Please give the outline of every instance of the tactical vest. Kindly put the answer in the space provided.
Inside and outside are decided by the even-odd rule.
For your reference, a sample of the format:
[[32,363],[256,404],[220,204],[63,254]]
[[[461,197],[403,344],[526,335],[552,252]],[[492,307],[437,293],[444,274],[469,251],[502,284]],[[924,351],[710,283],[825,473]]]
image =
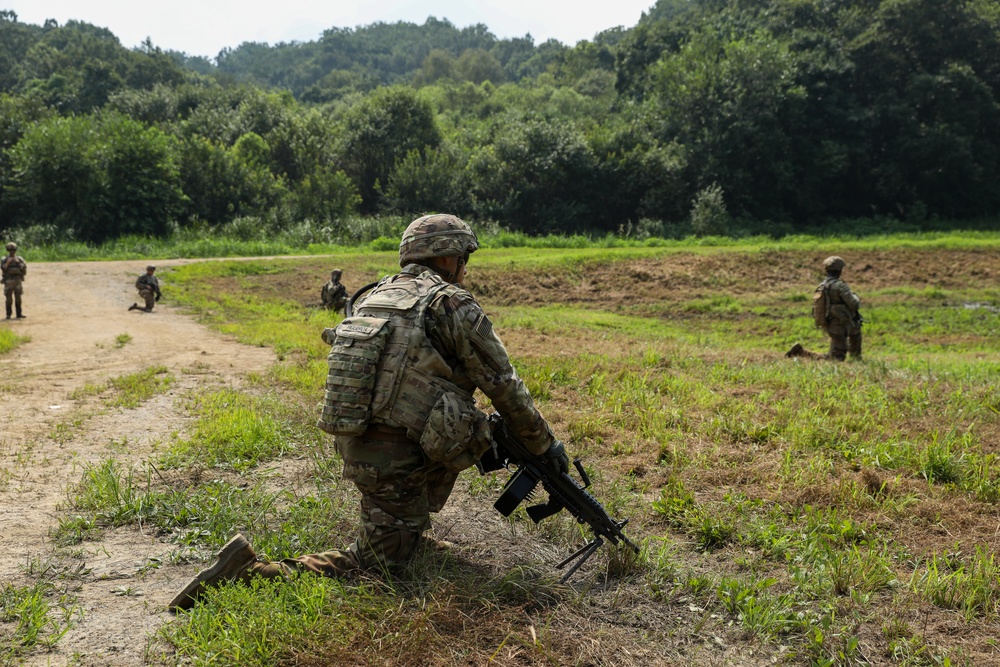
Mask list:
[[455,394],[474,406],[473,395],[447,379],[452,370],[427,337],[424,328],[426,310],[441,292],[453,287],[433,273],[425,272],[411,280],[386,279],[373,289],[355,309],[356,315],[346,319],[335,328],[324,331],[324,340],[332,344],[323,413],[317,425],[323,430],[336,435],[362,435],[370,422],[405,429],[409,438],[419,442],[435,406],[445,393]]
[[19,278],[23,277],[23,266],[19,258],[8,256],[4,260],[2,274],[4,278]]

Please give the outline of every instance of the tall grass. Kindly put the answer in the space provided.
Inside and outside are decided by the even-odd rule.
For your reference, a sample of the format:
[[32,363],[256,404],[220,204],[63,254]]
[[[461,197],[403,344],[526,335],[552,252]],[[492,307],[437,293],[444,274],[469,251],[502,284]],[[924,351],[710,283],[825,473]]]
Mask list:
[[[393,251],[411,218],[399,216],[364,217],[356,216],[329,224],[306,221],[283,225],[271,220],[255,218],[241,218],[217,228],[199,227],[181,229],[167,238],[127,236],[94,245],[61,238],[53,229],[43,227],[11,231],[17,238],[23,253],[34,261],[105,260],[167,258],[258,257],[281,255],[313,255],[365,251]],[[1000,241],[995,221],[976,225],[956,224],[938,231],[886,233],[884,226],[877,230],[861,226],[854,231],[786,235],[778,238],[762,235],[747,235],[732,237],[697,237],[677,227],[685,235],[668,237],[626,233],[610,234],[532,236],[507,230],[492,222],[471,222],[484,249],[671,249],[687,251],[737,249],[749,251],[768,250],[821,250],[832,247],[848,250],[939,247],[944,248],[995,248]],[[833,228],[850,230],[850,225]]]

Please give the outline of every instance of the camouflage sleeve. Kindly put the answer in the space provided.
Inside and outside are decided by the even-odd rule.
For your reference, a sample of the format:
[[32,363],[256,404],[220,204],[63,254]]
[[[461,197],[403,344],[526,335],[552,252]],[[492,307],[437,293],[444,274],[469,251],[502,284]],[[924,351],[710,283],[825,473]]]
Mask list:
[[432,305],[437,326],[432,338],[456,360],[469,379],[486,395],[529,450],[536,454],[543,454],[555,439],[550,427],[535,406],[526,387],[513,368],[506,350],[493,328],[492,323],[469,292],[461,291],[446,293]]
[[844,303],[852,312],[857,312],[860,306],[860,299],[853,293],[845,282],[836,279],[831,285],[831,289],[836,296],[833,300],[834,303],[839,302]]

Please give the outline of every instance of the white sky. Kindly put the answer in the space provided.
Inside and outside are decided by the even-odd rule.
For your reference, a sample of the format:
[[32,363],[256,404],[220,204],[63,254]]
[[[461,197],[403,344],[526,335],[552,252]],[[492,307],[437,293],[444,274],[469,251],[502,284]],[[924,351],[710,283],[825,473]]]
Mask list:
[[41,25],[46,19],[55,19],[61,26],[68,20],[75,19],[110,29],[127,48],[135,47],[149,36],[156,47],[213,58],[225,47],[236,47],[246,41],[265,42],[314,41],[328,28],[352,28],[377,22],[405,21],[422,25],[429,16],[448,20],[459,29],[482,22],[497,38],[532,36],[536,45],[553,38],[569,46],[616,26],[632,27],[657,0],[428,0],[186,0],[0,0],[0,9],[14,10],[20,22]]

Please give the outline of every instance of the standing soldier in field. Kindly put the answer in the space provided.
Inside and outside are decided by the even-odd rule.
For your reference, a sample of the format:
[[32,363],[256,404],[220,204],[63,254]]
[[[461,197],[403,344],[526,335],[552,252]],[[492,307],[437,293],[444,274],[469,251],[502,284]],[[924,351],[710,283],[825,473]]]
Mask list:
[[129,310],[134,310],[138,309],[147,312],[152,312],[155,302],[160,300],[161,294],[158,279],[154,274],[156,267],[152,265],[146,267],[146,273],[140,275],[136,281],[135,286],[138,291],[140,296],[144,299],[145,307],[140,307],[136,302],[130,306]]
[[[829,353],[822,358],[844,361],[849,353],[853,359],[860,360],[862,355],[862,337],[861,326],[863,321],[859,311],[860,299],[840,277],[846,261],[837,256],[830,256],[824,260],[823,266],[826,272],[826,279],[814,290],[813,311],[815,324],[826,332],[830,339]],[[786,353],[786,357],[802,357],[817,358],[821,355],[805,350],[801,344],[797,343]]]
[[6,319],[12,319],[12,305],[16,308],[16,318],[25,318],[22,309],[23,282],[26,274],[26,262],[21,256],[17,255],[17,244],[13,242],[7,242],[6,249],[9,254],[0,261],[0,270],[4,287],[4,292],[6,312]]
[[344,461],[344,477],[352,481],[361,494],[360,528],[351,547],[272,562],[259,560],[246,538],[237,534],[223,547],[215,564],[199,573],[169,604],[170,609],[189,608],[208,586],[252,576],[280,577],[303,571],[326,576],[345,576],[357,570],[384,568],[405,562],[428,541],[423,535],[430,527],[430,514],[442,510],[461,470],[472,466],[493,443],[487,416],[476,408],[473,391],[480,388],[525,446],[558,471],[568,472],[569,461],[562,443],[557,440],[512,366],[505,349],[478,303],[461,285],[471,253],[479,248],[473,229],[454,215],[428,215],[410,223],[400,242],[400,272],[379,282],[353,309],[352,316],[323,334],[331,345],[325,405],[318,426],[335,436],[335,446]]
[[824,260],[823,266],[826,272],[826,278],[817,289],[825,291],[826,295],[825,331],[830,338],[829,359],[843,361],[849,353],[853,359],[860,360],[862,355],[862,319],[859,311],[861,300],[840,277],[846,261],[837,256],[832,256]]
[[334,269],[331,273],[331,278],[323,287],[321,293],[321,300],[324,308],[335,311],[343,311],[346,305],[348,297],[346,287],[340,283],[340,278],[343,272],[339,269]]

